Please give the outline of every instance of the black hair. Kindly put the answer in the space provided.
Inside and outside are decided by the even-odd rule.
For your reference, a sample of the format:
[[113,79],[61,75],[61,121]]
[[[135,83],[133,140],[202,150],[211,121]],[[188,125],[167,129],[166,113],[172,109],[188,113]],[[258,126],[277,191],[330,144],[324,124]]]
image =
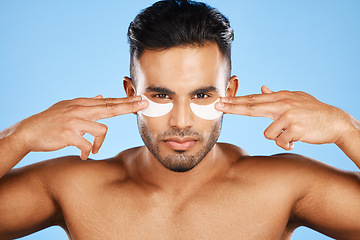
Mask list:
[[187,0],[165,0],[156,2],[151,6],[141,11],[130,25],[128,31],[128,38],[130,45],[130,72],[133,78],[133,61],[140,58],[144,50],[163,50],[178,46],[184,46],[188,45],[195,46],[202,46],[208,42],[216,42],[223,56],[228,63],[229,67],[229,76],[231,67],[231,44],[234,38],[234,33],[227,18],[216,9],[204,3]]

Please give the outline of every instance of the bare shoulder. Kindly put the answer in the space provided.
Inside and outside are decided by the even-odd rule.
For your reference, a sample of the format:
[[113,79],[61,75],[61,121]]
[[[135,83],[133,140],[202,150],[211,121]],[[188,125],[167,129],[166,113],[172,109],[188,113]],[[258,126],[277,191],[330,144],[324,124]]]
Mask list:
[[339,169],[314,159],[302,155],[285,153],[268,156],[246,156],[239,158],[233,168],[234,173],[231,175],[236,175],[239,179],[256,184],[260,184],[262,186],[266,186],[270,189],[282,188],[291,191],[296,200],[311,192],[315,192],[319,189],[324,189],[324,187],[332,184],[338,186],[345,186],[352,183],[350,182],[358,182],[359,178],[359,172],[351,172]]
[[97,187],[100,185],[115,181],[123,181],[128,177],[127,169],[127,165],[129,161],[129,153],[137,150],[135,149],[129,149],[120,153],[114,157],[102,160],[95,160],[89,159],[84,161],[78,156],[66,156],[39,162],[17,169],[13,169],[8,175],[19,180],[24,179],[24,181],[33,181],[34,179],[43,185],[43,187],[50,191],[55,199],[63,194],[63,191],[71,191],[77,185],[81,184],[82,187],[90,186]]
[[341,173],[348,173],[346,171],[336,168],[324,163],[319,161],[302,155],[289,153],[282,153],[269,156],[245,156],[237,162],[238,167],[249,169],[256,168],[258,173],[267,174],[280,174],[280,176],[292,176],[300,174],[300,173],[308,175],[314,175],[318,176],[322,174]]

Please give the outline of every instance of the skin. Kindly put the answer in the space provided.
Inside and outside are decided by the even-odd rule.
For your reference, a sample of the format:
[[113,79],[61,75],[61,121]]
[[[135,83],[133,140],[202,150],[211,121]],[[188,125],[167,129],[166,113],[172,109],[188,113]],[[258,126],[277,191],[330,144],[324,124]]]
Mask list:
[[[300,155],[288,154],[269,156],[250,156],[239,147],[225,143],[216,143],[202,160],[192,169],[184,172],[174,172],[165,167],[145,146],[129,149],[112,158],[101,161],[86,160],[90,152],[97,153],[104,139],[108,128],[95,120],[141,111],[148,104],[134,96],[143,93],[159,101],[173,101],[174,107],[170,114],[157,118],[139,117],[139,122],[148,128],[148,138],[153,141],[161,158],[182,154],[195,155],[204,147],[212,129],[217,122],[200,119],[191,112],[189,103],[193,101],[211,101],[226,93],[216,107],[225,113],[272,118],[274,122],[264,131],[265,137],[273,140],[283,149],[291,149],[295,140],[316,144],[335,143],[359,166],[360,123],[345,112],[321,102],[306,93],[285,91],[273,92],[264,86],[260,95],[235,97],[238,86],[237,76],[232,76],[227,85],[223,79],[226,65],[216,44],[209,43],[201,47],[178,47],[162,51],[145,51],[137,63],[136,87],[130,78],[124,78],[124,87],[128,97],[124,99],[105,99],[101,97],[76,99],[58,103],[43,112],[26,119],[0,133],[0,239],[13,239],[53,225],[61,225],[72,239],[290,239],[294,229],[302,224],[337,239],[358,239],[360,232],[360,190],[359,174],[340,170]],[[29,151],[53,151],[70,145],[77,146],[81,151],[81,157],[71,156],[41,162],[18,169],[11,170]],[[175,151],[164,142],[161,133],[169,131],[179,138],[179,132],[188,133],[190,129],[200,136],[192,147],[181,153]],[[149,86],[156,86],[170,90],[172,94],[156,91],[149,91]],[[81,137],[86,131],[95,137],[93,145]],[[193,94],[194,91],[211,85],[215,90]]]

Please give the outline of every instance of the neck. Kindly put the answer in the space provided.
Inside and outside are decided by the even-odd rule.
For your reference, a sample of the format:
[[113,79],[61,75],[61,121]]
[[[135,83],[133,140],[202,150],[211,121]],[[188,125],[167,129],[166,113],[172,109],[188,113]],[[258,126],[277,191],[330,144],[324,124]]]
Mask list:
[[222,152],[221,147],[217,144],[215,144],[211,151],[205,156],[199,164],[192,169],[186,172],[175,172],[168,169],[161,164],[149,151],[145,146],[143,146],[137,158],[139,175],[145,182],[158,188],[166,192],[176,194],[196,191],[200,187],[205,183],[210,181],[224,171],[229,167],[229,162]]

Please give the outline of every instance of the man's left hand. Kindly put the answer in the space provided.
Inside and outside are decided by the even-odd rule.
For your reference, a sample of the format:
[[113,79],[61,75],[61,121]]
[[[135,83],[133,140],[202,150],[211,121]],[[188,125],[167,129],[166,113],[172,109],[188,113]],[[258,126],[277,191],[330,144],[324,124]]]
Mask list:
[[351,116],[343,110],[321,102],[312,96],[304,92],[294,91],[296,92],[286,91],[273,92],[264,85],[261,89],[262,94],[254,94],[246,96],[221,98],[220,102],[216,104],[216,108],[225,113],[235,114],[256,117],[267,117],[275,120],[264,132],[265,137],[271,140],[275,140],[277,145],[286,150],[291,150],[294,146],[294,142],[299,141],[314,144],[336,143],[342,141],[341,138],[345,136],[347,131],[351,131],[352,127]]

